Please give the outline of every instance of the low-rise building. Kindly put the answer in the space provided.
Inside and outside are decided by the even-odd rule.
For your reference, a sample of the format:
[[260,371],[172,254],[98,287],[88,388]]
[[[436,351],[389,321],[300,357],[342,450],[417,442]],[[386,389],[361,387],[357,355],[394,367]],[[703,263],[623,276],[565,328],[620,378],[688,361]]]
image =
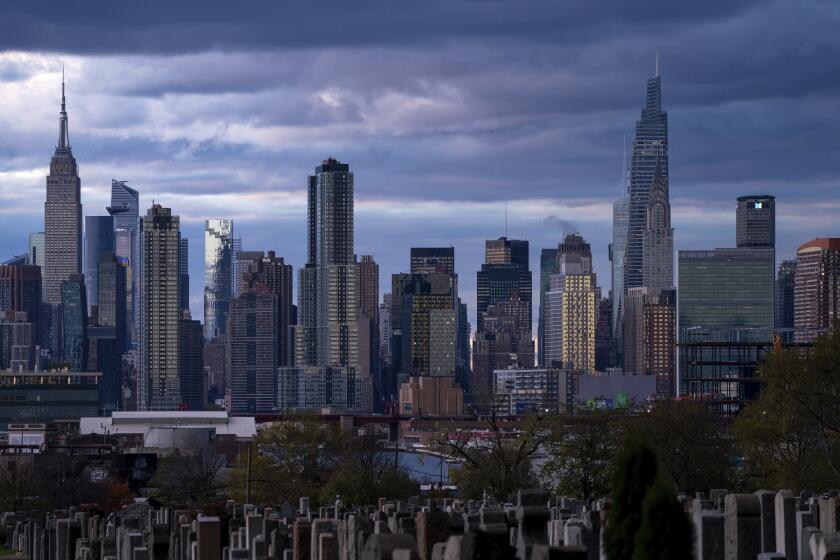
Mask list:
[[431,416],[459,416],[464,413],[463,390],[453,377],[414,376],[400,386],[399,410],[401,415],[422,417]]
[[37,371],[1,371],[0,376],[0,430],[5,430],[10,423],[78,422],[81,417],[98,415],[100,410],[99,390],[98,386],[101,376],[99,372]]

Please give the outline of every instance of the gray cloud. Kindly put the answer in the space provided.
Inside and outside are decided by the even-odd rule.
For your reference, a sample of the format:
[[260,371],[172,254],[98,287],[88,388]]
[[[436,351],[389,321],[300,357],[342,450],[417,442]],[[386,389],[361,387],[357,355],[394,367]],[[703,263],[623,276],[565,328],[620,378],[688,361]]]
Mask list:
[[[622,136],[631,138],[657,48],[661,49],[664,103],[670,114],[672,197],[678,248],[731,245],[734,197],[749,192],[769,192],[779,199],[780,258],[810,236],[832,234],[839,187],[840,72],[835,71],[840,55],[840,12],[829,2],[623,2],[608,0],[584,3],[431,1],[394,8],[379,1],[323,7],[260,3],[234,4],[214,0],[200,5],[148,3],[60,11],[54,3],[7,4],[0,8],[0,52],[0,93],[0,230],[0,253],[20,253],[27,231],[42,229],[44,177],[57,131],[58,76],[62,61],[67,64],[71,138],[82,172],[86,213],[103,213],[111,177],[130,179],[145,198],[169,204],[185,218],[185,233],[201,246],[201,219],[222,213],[234,217],[248,247],[277,249],[297,266],[303,261],[302,189],[311,170],[327,154],[349,162],[357,176],[357,252],[375,253],[384,275],[406,268],[410,245],[454,244],[463,291],[473,291],[484,239],[502,235],[504,203],[510,208],[510,237],[529,238],[535,263],[540,248],[554,246],[566,232],[579,231],[592,245],[601,282],[607,292],[610,204],[622,191]],[[193,248],[193,290],[203,282],[199,248]]]

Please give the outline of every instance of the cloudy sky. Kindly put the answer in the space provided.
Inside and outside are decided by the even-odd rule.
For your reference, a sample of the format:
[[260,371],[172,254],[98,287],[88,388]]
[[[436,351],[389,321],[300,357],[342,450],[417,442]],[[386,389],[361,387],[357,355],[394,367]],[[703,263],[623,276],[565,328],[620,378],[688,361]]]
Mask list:
[[61,68],[66,67],[71,142],[81,170],[85,214],[105,214],[112,178],[125,179],[141,192],[144,208],[154,201],[174,208],[191,243],[192,311],[201,318],[203,219],[231,217],[246,249],[275,249],[297,268],[305,260],[305,177],[329,154],[350,164],[356,178],[356,253],[372,253],[380,264],[383,292],[392,273],[407,269],[410,246],[454,245],[462,295],[474,316],[475,272],[483,258],[483,240],[504,235],[507,204],[509,237],[529,239],[536,281],[539,249],[556,245],[564,233],[579,231],[592,245],[601,287],[610,289],[608,259],[612,200],[621,195],[624,136],[629,147],[657,50],[661,51],[664,105],[670,116],[671,202],[677,249],[733,246],[735,197],[766,192],[777,197],[778,258],[790,258],[798,244],[816,236],[840,234],[840,3],[828,1],[650,1],[466,0],[299,2],[66,2],[3,2],[0,11],[0,257],[25,252],[27,233],[42,230],[45,177],[57,137]]

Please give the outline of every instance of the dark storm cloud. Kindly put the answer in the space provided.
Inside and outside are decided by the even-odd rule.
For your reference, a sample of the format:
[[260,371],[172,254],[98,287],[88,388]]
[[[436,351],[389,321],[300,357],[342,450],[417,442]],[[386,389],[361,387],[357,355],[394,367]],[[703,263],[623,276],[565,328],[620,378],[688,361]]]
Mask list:
[[[154,199],[173,206],[193,243],[193,255],[201,255],[202,220],[214,216],[233,217],[249,248],[275,248],[297,266],[303,261],[303,187],[314,166],[328,154],[350,163],[356,177],[357,253],[374,253],[381,267],[385,292],[389,273],[405,269],[410,245],[455,245],[463,295],[471,305],[484,239],[503,235],[508,204],[510,236],[530,239],[534,263],[541,247],[555,246],[565,232],[578,231],[591,243],[601,284],[607,292],[611,202],[623,192],[622,137],[630,145],[657,49],[661,51],[664,105],[670,115],[670,183],[677,249],[732,245],[735,196],[766,191],[778,197],[780,257],[789,257],[797,243],[816,235],[836,235],[837,194],[840,190],[840,110],[840,8],[836,2],[778,0],[755,2],[706,1],[697,2],[602,0],[589,2],[523,1],[333,2],[329,3],[231,2],[5,2],[0,9],[0,223],[0,254],[19,253],[27,231],[42,229],[44,175],[57,130],[58,74],[67,62],[71,140],[82,170],[85,213],[103,213],[111,177],[128,179],[142,191],[144,205]],[[194,295],[203,280],[200,256],[192,258]]]
[[0,48],[84,53],[153,53],[164,54],[210,50],[244,50],[269,48],[417,44],[458,39],[476,40],[503,39],[557,42],[572,41],[600,30],[613,33],[620,27],[704,21],[738,13],[751,3],[720,0],[686,3],[658,0],[644,3],[621,0],[602,0],[559,3],[553,0],[538,0],[526,2],[458,0],[432,0],[424,2],[396,3],[388,0],[296,2],[206,0],[201,2],[170,2],[163,0],[140,2],[69,2],[64,0],[37,2],[5,2],[0,27]]

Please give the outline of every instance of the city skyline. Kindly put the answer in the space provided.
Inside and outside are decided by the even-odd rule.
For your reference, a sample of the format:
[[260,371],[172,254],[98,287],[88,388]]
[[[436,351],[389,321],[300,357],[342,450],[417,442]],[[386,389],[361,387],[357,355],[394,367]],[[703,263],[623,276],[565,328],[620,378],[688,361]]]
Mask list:
[[[501,71],[511,71],[528,53],[549,67],[544,79],[535,79],[536,60],[511,74],[513,83],[528,86],[512,108],[503,108],[515,98],[506,87],[489,94],[478,86],[495,74],[483,65],[467,73],[462,65],[479,50],[501,48],[477,33],[448,46],[442,32],[415,45],[406,39],[374,37],[354,49],[342,35],[321,51],[274,45],[254,45],[232,37],[217,51],[199,41],[195,46],[163,45],[153,51],[129,39],[119,50],[106,37],[81,46],[31,45],[11,33],[0,56],[0,98],[9,108],[0,119],[14,133],[0,140],[0,148],[10,155],[1,171],[0,194],[8,203],[0,215],[7,235],[0,244],[4,256],[25,251],[28,233],[40,231],[46,154],[53,147],[61,63],[67,65],[67,109],[73,124],[73,150],[82,170],[82,204],[87,215],[105,215],[111,178],[125,179],[140,192],[142,213],[156,200],[181,217],[184,236],[195,244],[190,268],[193,317],[202,318],[201,232],[206,218],[234,219],[247,250],[274,249],[297,269],[305,262],[305,178],[312,166],[329,155],[352,164],[356,177],[356,254],[374,254],[384,286],[392,272],[404,271],[409,246],[455,246],[461,295],[475,327],[475,271],[481,266],[484,241],[504,235],[506,202],[509,238],[529,240],[532,262],[539,262],[539,250],[556,246],[565,233],[577,231],[592,244],[594,267],[605,296],[610,287],[607,254],[612,201],[622,194],[622,136],[630,137],[644,99],[644,82],[654,75],[655,49],[660,48],[663,106],[670,116],[670,186],[675,251],[734,246],[734,207],[736,196],[768,193],[778,197],[777,261],[794,258],[796,247],[810,239],[836,234],[830,225],[838,204],[827,197],[838,181],[826,173],[835,157],[830,142],[813,141],[814,135],[833,129],[834,77],[808,74],[830,58],[838,40],[825,34],[834,16],[816,4],[792,11],[775,2],[768,6],[706,7],[703,14],[678,14],[666,9],[658,20],[662,33],[621,52],[604,40],[570,40],[567,45],[540,33],[528,41],[503,28],[516,47],[499,62]],[[763,31],[782,30],[793,19],[813,23],[809,54],[786,55],[781,50],[804,37],[780,33],[778,51],[733,61],[728,69],[718,67],[726,46],[740,46]],[[368,87],[349,75],[370,54],[387,65],[410,61],[419,65],[413,78],[380,78]],[[614,44],[641,36],[641,23],[632,15],[622,15]],[[301,70],[280,108],[268,104],[291,71]],[[703,43],[714,37],[723,39],[702,58],[688,48],[691,38]],[[677,38],[683,16],[703,16],[686,39]],[[245,53],[257,54],[251,63],[221,72],[218,61],[240,62]],[[450,63],[431,64],[441,49],[456,55]],[[290,50],[286,63],[265,55],[280,49]],[[583,13],[574,15],[591,29],[599,20]],[[341,58],[349,70],[326,75]],[[385,49],[396,42],[403,47],[392,54]],[[227,97],[238,99],[242,109],[234,109]],[[131,59],[132,73],[120,65]]]

